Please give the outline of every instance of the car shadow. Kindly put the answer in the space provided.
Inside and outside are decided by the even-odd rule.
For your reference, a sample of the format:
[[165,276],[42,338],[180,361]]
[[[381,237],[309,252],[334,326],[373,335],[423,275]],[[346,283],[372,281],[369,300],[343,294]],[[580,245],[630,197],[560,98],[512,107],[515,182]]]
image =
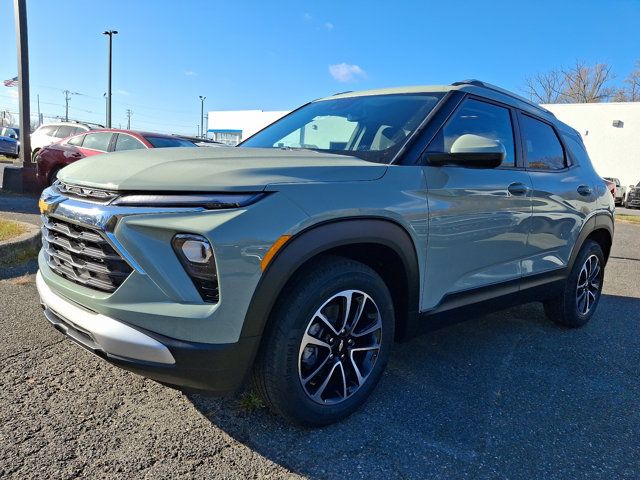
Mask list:
[[[635,457],[633,445],[620,435],[629,419],[612,419],[605,414],[610,403],[623,405],[636,413],[639,409],[637,374],[633,376],[633,365],[638,365],[640,299],[605,295],[591,323],[580,329],[560,328],[546,319],[540,304],[529,304],[449,326],[397,345],[384,376],[367,404],[345,421],[322,429],[308,430],[291,426],[262,407],[252,411],[238,399],[216,399],[197,394],[187,394],[190,401],[215,426],[264,457],[296,473],[313,478],[342,478],[346,476],[375,478],[488,477],[530,478],[564,471],[588,471],[590,465]],[[562,455],[549,454],[562,444]],[[594,449],[592,443],[596,435],[601,445]]]

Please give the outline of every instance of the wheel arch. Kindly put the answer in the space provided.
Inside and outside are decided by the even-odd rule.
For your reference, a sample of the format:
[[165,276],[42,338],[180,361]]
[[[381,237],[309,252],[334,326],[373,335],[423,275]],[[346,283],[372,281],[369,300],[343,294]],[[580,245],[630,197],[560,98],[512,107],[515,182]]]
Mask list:
[[420,281],[418,259],[414,243],[406,229],[392,220],[377,218],[358,218],[337,220],[314,225],[304,230],[288,241],[272,260],[263,275],[254,293],[245,318],[241,337],[261,336],[267,326],[270,315],[278,297],[295,274],[309,262],[321,255],[336,255],[356,260],[373,268],[383,279],[391,292],[396,316],[396,338],[401,339],[408,337],[415,331],[418,315]]
[[607,263],[610,253],[612,244],[614,229],[614,223],[612,215],[605,213],[600,213],[593,216],[586,222],[579,235],[578,240],[575,244],[570,257],[569,266],[569,272],[572,268],[576,258],[585,241],[590,240],[596,241],[602,249],[605,259],[605,264]]

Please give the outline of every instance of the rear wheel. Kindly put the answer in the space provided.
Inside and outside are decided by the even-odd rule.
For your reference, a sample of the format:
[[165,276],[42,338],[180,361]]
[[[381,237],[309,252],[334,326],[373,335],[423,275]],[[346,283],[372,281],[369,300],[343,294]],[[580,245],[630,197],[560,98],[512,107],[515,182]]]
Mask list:
[[594,241],[588,239],[582,247],[575,261],[571,272],[560,295],[543,303],[546,316],[558,324],[570,327],[579,327],[585,325],[592,317],[597,307],[601,294],[604,275],[604,256],[600,245]]
[[365,265],[348,259],[327,256],[315,261],[297,275],[289,284],[291,288],[282,294],[273,312],[270,325],[254,373],[254,384],[272,410],[295,423],[307,426],[321,426],[335,422],[351,414],[366,401],[377,383],[387,363],[394,334],[394,314],[390,292],[377,273]]

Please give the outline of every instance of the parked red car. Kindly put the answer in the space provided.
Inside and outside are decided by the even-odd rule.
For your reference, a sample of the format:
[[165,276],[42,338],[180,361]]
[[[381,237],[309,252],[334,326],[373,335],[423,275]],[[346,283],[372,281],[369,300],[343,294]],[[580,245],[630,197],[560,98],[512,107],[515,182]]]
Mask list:
[[43,148],[36,154],[37,172],[36,176],[39,185],[44,189],[56,180],[58,171],[69,164],[86,157],[116,151],[151,148],[180,147],[197,147],[193,142],[170,135],[137,131],[113,129],[100,129],[87,131],[67,138]]

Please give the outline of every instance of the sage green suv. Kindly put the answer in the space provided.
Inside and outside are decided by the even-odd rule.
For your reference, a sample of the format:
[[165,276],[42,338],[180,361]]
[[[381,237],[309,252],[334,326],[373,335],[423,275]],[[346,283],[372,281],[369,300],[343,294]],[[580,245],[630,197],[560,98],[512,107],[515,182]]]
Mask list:
[[579,134],[541,107],[497,87],[473,80],[446,86],[411,87],[340,94],[310,102],[254,135],[235,149],[161,149],[115,153],[76,162],[60,171],[58,181],[41,196],[43,245],[36,282],[47,319],[69,338],[112,363],[174,387],[221,393],[236,391],[249,378],[271,408],[291,421],[310,426],[325,425],[348,416],[364,403],[383,374],[393,343],[472,313],[533,301],[541,301],[549,319],[573,328],[587,323],[597,308],[613,234],[613,199],[592,166]]

